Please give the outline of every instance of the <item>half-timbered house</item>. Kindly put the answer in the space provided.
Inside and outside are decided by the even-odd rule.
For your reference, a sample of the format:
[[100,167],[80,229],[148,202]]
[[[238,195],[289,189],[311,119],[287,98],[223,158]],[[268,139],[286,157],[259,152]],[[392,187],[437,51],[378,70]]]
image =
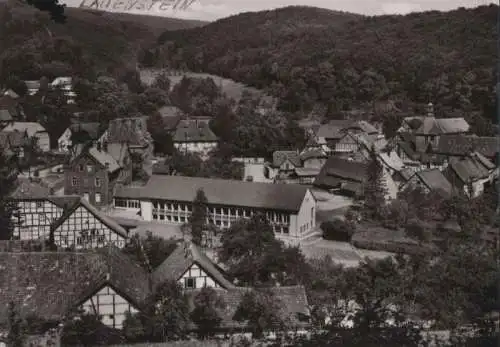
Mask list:
[[214,288],[220,288],[227,289],[236,287],[225,277],[224,271],[209,259],[198,246],[190,242],[181,242],[167,259],[155,269],[152,275],[153,285],[156,287],[169,280],[177,281],[183,289],[200,289],[205,287]]

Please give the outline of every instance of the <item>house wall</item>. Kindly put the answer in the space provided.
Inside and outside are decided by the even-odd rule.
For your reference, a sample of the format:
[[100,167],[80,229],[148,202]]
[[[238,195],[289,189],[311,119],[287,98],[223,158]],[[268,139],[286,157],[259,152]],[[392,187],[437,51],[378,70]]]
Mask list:
[[35,134],[35,136],[37,139],[37,143],[39,147],[42,152],[46,152],[50,151],[50,140],[49,136],[47,132],[39,132]]
[[354,152],[358,150],[358,145],[354,139],[350,136],[348,135],[344,135],[335,145],[334,151],[337,152],[343,153],[348,152]]
[[299,238],[306,234],[315,228],[316,224],[316,202],[310,190],[308,189],[304,197],[303,201],[299,210],[298,214],[290,216],[290,235]]
[[71,140],[70,142],[71,136],[71,131],[68,127],[60,137],[59,136],[58,143],[58,150],[62,152],[68,152],[69,148],[70,144],[71,146]]
[[126,312],[135,313],[139,311],[134,307],[125,299],[114,291],[111,287],[106,286],[81,305],[82,309],[87,313],[96,314],[102,316],[101,320],[106,326],[119,329],[123,328],[123,324]]
[[48,236],[50,232],[50,227],[54,221],[62,216],[63,211],[64,210],[51,202],[42,199],[38,200],[33,200],[28,200],[18,201],[18,216],[13,216],[14,226],[13,238],[23,240],[35,240],[45,236]]
[[174,142],[174,147],[180,151],[186,151],[192,153],[196,153],[204,155],[206,155],[217,147],[217,142]]
[[124,247],[126,240],[123,236],[117,233],[102,222],[83,206],[79,206],[54,232],[54,240],[56,245],[63,248],[74,247],[77,249],[89,249],[101,247],[111,243],[118,247]]
[[87,154],[84,154],[71,163],[69,168],[66,169],[65,176],[65,180],[64,193],[67,195],[79,195],[84,197],[88,197],[88,201],[95,206],[104,206],[109,204],[112,198],[108,173],[105,167],[104,167],[94,159]]
[[[275,233],[292,234],[291,221],[294,215],[289,212],[276,210],[264,210],[251,207],[241,207],[212,205],[208,205],[209,215],[206,222],[212,222],[218,227],[222,229],[227,229],[236,221],[241,218],[248,218],[257,213],[264,213],[273,227]],[[142,220],[156,222],[162,224],[181,225],[187,223],[192,211],[192,202],[180,202],[164,200],[140,200],[141,212]],[[119,198],[115,198],[115,207],[132,211],[137,211],[137,209],[122,206],[129,204],[128,200],[134,200],[136,199]],[[116,207],[117,201],[119,206]]]
[[279,169],[280,171],[289,172],[293,171],[296,167],[291,161],[287,159],[280,165]]
[[193,264],[181,277],[178,282],[183,288],[188,289],[197,289],[205,287],[214,288],[220,288],[220,285],[210,276],[197,264]]

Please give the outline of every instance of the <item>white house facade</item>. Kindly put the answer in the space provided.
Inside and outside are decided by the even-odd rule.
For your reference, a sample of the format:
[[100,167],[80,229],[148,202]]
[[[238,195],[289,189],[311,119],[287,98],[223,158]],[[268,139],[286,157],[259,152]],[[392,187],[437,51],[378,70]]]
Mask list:
[[208,201],[207,205],[208,215],[207,221],[222,229],[228,228],[236,221],[241,218],[248,218],[255,214],[260,213],[265,215],[276,233],[295,238],[301,238],[315,228],[316,201],[308,188],[300,185],[292,184],[273,184],[216,179],[197,178],[193,177],[153,175],[144,187],[119,187],[115,193],[114,204],[115,208],[128,209],[140,214],[145,221],[181,225],[187,222],[192,212],[192,204],[198,189],[203,190]]

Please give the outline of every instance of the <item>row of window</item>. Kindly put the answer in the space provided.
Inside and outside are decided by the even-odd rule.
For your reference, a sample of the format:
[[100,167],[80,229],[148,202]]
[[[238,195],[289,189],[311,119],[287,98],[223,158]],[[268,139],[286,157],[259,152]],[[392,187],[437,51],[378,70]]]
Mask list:
[[[102,200],[102,198],[101,193],[95,193],[94,196],[94,200],[96,203],[100,203]],[[89,198],[90,198],[90,194],[88,193],[84,193],[83,195],[84,199],[87,199],[85,200],[90,201]]]
[[114,201],[114,203],[115,207],[132,208],[140,208],[140,201],[136,200],[123,199],[119,198],[115,198]]
[[[74,176],[72,178],[71,184],[72,182],[72,186],[77,186],[79,184],[79,180],[78,177]],[[101,179],[97,177],[94,179],[94,183],[95,187],[100,187],[101,185]]]

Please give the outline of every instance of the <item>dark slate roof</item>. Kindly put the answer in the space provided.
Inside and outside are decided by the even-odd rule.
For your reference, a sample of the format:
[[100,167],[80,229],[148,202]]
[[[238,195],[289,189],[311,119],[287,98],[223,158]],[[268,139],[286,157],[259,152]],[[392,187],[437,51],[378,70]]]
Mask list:
[[114,196],[118,197],[150,200],[154,199],[184,202],[192,202],[198,189],[203,189],[209,203],[217,205],[249,207],[298,212],[308,188],[301,185],[291,184],[275,184],[218,179],[180,176],[152,175],[146,185],[141,187],[118,187]]
[[443,193],[446,195],[451,195],[453,191],[453,188],[451,184],[446,178],[440,170],[436,169],[429,169],[431,170],[426,170],[415,173],[420,179],[430,190]]
[[128,235],[126,230],[121,226],[113,219],[102,212],[90,204],[87,200],[81,198],[78,202],[65,211],[63,215],[56,221],[54,223],[51,227],[52,230],[56,230],[60,226],[71,216],[78,207],[82,206],[87,210],[105,225],[118,234],[127,239]]
[[324,151],[318,148],[311,148],[304,150],[300,155],[300,159],[303,161],[305,161],[309,159],[322,158],[326,158],[328,157]]
[[14,131],[0,131],[0,147],[5,150],[11,150],[12,148],[16,148],[21,147],[28,144],[29,140],[26,132]]
[[333,120],[328,123],[320,126],[316,133],[317,138],[334,139],[340,139],[344,134],[344,129],[354,124],[354,122],[350,120]]
[[273,167],[279,167],[287,160],[289,160],[295,167],[299,167],[301,166],[301,162],[299,154],[295,151],[277,151],[273,152]]
[[354,161],[336,157],[328,158],[314,182],[314,186],[326,186],[335,187],[346,181],[356,182],[361,183],[365,181],[366,177],[367,164],[362,162]]
[[51,193],[51,189],[39,183],[32,180],[26,179],[18,179],[18,185],[14,191],[11,195],[12,198],[18,200],[34,199],[35,200],[48,198]]
[[100,124],[96,122],[89,122],[87,123],[77,123],[71,124],[69,128],[72,133],[78,133],[83,132],[87,133],[90,138],[94,140],[98,139],[101,135],[102,135],[103,131],[101,131]]
[[34,315],[49,320],[59,320],[73,308],[107,284],[111,285],[117,292],[136,306],[140,306],[149,292],[148,276],[140,267],[114,247],[110,246],[97,251],[79,252],[34,252],[0,253],[0,325],[6,324],[8,302],[14,302],[24,317]]
[[153,284],[155,287],[163,283],[168,280],[172,280],[177,281],[192,265],[196,263],[222,287],[226,289],[235,287],[231,282],[226,279],[222,269],[221,269],[208,258],[197,246],[190,242],[184,242],[179,244],[172,254],[162,263],[155,269],[152,275],[153,279]]
[[[280,287],[268,288],[275,299],[275,303],[279,306],[279,316],[289,328],[302,328],[307,327],[310,323],[309,319],[310,313],[308,307],[307,295],[303,286],[286,286]],[[248,326],[246,322],[239,322],[233,319],[239,305],[245,293],[251,291],[251,288],[237,287],[229,290],[215,289],[215,291],[221,299],[223,305],[218,310],[219,315],[222,319],[220,328],[225,329],[244,329]],[[188,296],[190,305],[193,306],[193,300],[198,291],[189,291]]]
[[491,170],[495,168],[495,165],[490,161],[477,153],[473,153],[469,156],[464,158],[453,158],[450,160],[449,167],[452,170],[457,174],[461,181],[465,183],[471,180],[475,180],[485,178],[489,176]]
[[179,123],[173,137],[173,142],[214,142],[219,141],[217,137],[212,131],[209,126],[207,122],[203,121],[193,120],[184,120]]
[[444,135],[440,137],[437,147],[434,149],[438,153],[452,155],[467,155],[471,150],[476,151],[489,158],[496,156],[499,150],[499,141],[498,137],[481,137],[473,135]]
[[110,121],[108,128],[107,139],[108,143],[127,143],[134,146],[148,146],[151,142],[151,136],[147,129],[147,117],[136,117],[134,118],[118,118]]

